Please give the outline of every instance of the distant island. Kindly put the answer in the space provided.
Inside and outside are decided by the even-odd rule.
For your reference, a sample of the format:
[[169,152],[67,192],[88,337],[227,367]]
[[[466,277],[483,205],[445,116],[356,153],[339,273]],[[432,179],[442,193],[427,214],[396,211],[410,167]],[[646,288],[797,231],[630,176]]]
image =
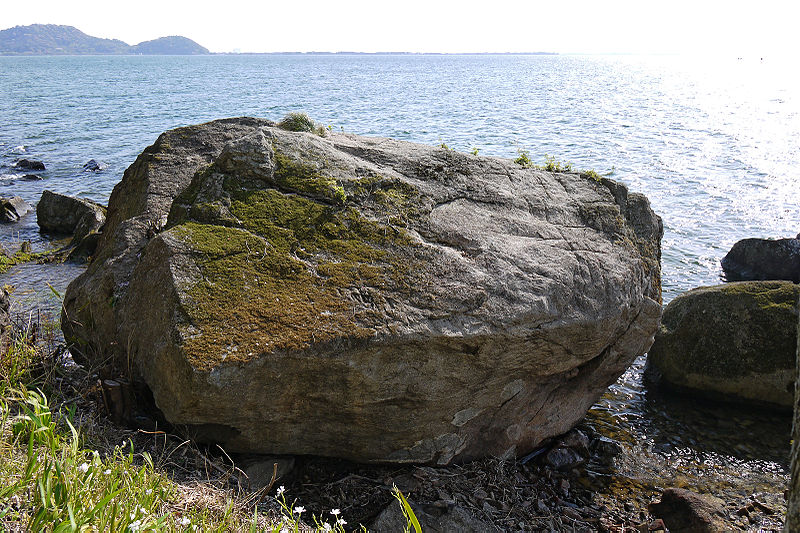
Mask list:
[[47,24],[35,24],[26,26],[18,26],[0,31],[0,55],[175,55],[201,55],[210,54],[209,50],[190,39],[180,36],[170,36],[143,42],[132,46],[118,39],[107,39],[90,36],[71,26]]

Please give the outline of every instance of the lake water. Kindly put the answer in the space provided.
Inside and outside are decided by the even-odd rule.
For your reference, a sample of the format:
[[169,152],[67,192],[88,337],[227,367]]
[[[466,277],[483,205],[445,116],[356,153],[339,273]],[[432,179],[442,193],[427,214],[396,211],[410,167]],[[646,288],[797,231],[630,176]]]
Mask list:
[[[699,59],[630,56],[396,55],[268,55],[179,57],[0,57],[0,196],[18,195],[35,204],[44,188],[105,202],[125,169],[163,130],[223,117],[249,115],[277,119],[290,111],[306,111],[317,121],[348,132],[450,146],[463,152],[478,147],[481,154],[514,157],[524,149],[539,163],[547,153],[578,168],[607,173],[650,198],[654,210],[664,218],[663,285],[665,302],[691,287],[719,283],[719,261],[735,241],[748,237],[794,237],[800,230],[800,85],[794,65],[759,58]],[[726,410],[702,410],[690,402],[678,405],[641,383],[641,359],[593,411],[594,423],[625,429],[649,453],[686,455],[721,466],[783,475],[788,447],[788,418]],[[79,270],[66,266],[46,270],[23,266],[1,276],[0,283],[25,284],[36,294],[50,294],[30,286],[50,282],[60,289]],[[17,224],[0,226],[0,242],[7,247],[28,239],[39,249],[48,245],[38,234],[34,215]],[[10,166],[19,156],[42,160],[48,166],[41,181],[23,181]],[[81,166],[92,157],[110,165],[101,173],[81,173]]]

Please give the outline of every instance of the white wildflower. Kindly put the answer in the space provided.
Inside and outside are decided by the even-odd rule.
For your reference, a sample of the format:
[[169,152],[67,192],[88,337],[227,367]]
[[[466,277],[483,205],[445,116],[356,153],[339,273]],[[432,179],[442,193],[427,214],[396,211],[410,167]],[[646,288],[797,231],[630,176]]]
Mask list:
[[84,462],[78,468],[81,472],[85,473],[88,472],[89,468],[90,468],[88,463]]
[[340,518],[339,520],[338,518],[336,524],[339,525],[343,526],[347,524],[347,522],[343,519]]
[[299,515],[300,514],[304,512],[305,510],[304,506],[296,506],[298,507],[294,508],[293,512]]
[[329,523],[325,522],[322,527],[322,528],[324,532],[328,532],[332,530],[332,526]]
[[179,525],[182,526],[188,526],[190,523],[190,519],[187,517],[182,517],[178,522]]
[[107,469],[105,470],[104,470],[103,474],[106,475],[110,475],[111,473],[111,469]]
[[132,532],[139,532],[142,526],[141,520],[136,520],[129,525],[129,530]]
[[340,513],[340,509],[336,508],[337,509],[332,509],[330,512],[331,515],[338,516]]
[[277,495],[281,496],[282,495],[283,495],[285,491],[285,487],[282,485],[278,487],[277,491]]
[[151,490],[153,489],[148,489],[144,492],[146,492],[146,495],[151,495],[153,491]]

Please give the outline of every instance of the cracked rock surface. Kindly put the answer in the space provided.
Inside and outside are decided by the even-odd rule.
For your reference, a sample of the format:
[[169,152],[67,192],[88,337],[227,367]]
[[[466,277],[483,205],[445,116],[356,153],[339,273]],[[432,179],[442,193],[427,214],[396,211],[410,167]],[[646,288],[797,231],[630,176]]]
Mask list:
[[111,195],[105,229],[92,264],[66,291],[62,326],[78,361],[110,362],[148,386],[165,417],[199,439],[220,443],[229,451],[333,456],[358,461],[445,464],[488,456],[509,457],[528,452],[545,439],[569,430],[636,356],[648,350],[660,318],[660,241],[663,226],[646,199],[612,180],[526,169],[506,159],[473,156],[407,142],[334,133],[327,137],[283,131],[267,120],[239,117],[168,131],[135,160]]

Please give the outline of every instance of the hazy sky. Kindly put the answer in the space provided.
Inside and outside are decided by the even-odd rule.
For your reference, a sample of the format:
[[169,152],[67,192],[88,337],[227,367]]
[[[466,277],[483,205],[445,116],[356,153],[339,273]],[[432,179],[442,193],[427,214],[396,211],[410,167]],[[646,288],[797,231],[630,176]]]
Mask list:
[[405,0],[401,2],[363,0],[205,1],[139,0],[127,3],[105,0],[28,0],[5,2],[0,11],[0,29],[35,23],[70,24],[91,35],[121,39],[131,44],[162,36],[179,34],[194,39],[214,52],[318,51],[499,52],[550,51],[562,53],[668,53],[694,51],[732,55],[773,55],[780,51],[798,51],[797,26],[800,15],[800,2],[767,0],[756,1],[678,0],[663,1],[631,0],[470,1]]

